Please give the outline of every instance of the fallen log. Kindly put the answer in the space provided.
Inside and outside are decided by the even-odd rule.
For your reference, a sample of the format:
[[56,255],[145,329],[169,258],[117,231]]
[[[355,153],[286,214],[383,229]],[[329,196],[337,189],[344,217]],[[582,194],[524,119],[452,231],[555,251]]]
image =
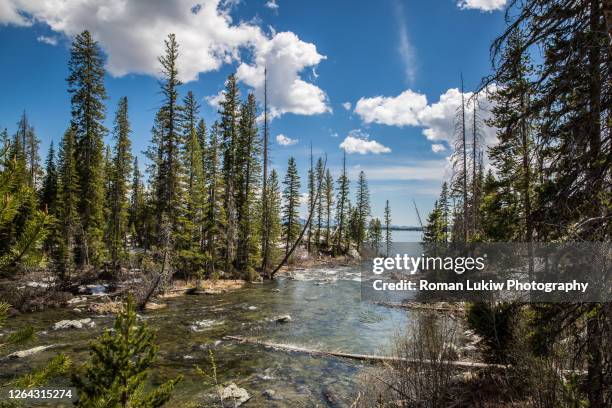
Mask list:
[[414,302],[401,303],[381,302],[376,302],[374,303],[385,307],[405,309],[420,310],[429,310],[433,311],[444,312],[465,313],[465,309],[457,307],[440,306],[431,304],[426,304]]
[[503,365],[469,361],[434,360],[420,359],[409,359],[398,357],[374,355],[357,354],[340,352],[316,350],[292,345],[274,343],[246,337],[236,336],[225,336],[224,339],[237,341],[244,343],[252,344],[280,350],[303,353],[311,355],[328,356],[338,357],[364,361],[383,362],[406,362],[410,364],[439,365],[449,365],[461,369],[488,368],[496,368],[505,369],[508,367]]

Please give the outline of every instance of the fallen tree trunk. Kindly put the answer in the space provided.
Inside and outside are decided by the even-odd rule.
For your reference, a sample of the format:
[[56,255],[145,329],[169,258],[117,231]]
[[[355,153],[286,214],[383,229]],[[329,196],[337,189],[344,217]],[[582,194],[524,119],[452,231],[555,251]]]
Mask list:
[[465,313],[465,310],[462,308],[456,308],[445,306],[440,306],[432,304],[426,304],[414,302],[402,303],[379,302],[375,302],[376,304],[387,307],[394,308],[406,309],[417,310],[429,310],[433,311],[442,312]]
[[462,369],[485,368],[497,368],[504,369],[508,366],[496,364],[489,364],[480,362],[464,361],[430,360],[410,359],[388,356],[356,354],[341,352],[315,350],[297,346],[267,342],[252,338],[237,336],[225,336],[225,339],[238,341],[244,343],[259,345],[270,348],[294,352],[298,352],[313,355],[341,357],[355,360],[381,362],[404,362],[416,364],[433,365],[448,365]]

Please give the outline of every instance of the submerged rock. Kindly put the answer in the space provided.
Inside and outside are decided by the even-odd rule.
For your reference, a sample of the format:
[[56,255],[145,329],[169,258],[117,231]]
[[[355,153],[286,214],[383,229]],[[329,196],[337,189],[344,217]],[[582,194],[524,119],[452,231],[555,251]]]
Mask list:
[[80,303],[83,303],[87,301],[87,298],[85,297],[75,297],[73,298],[68,300],[67,303],[68,305],[72,305]]
[[262,392],[262,395],[269,400],[274,400],[278,401],[283,399],[282,396],[278,395],[276,391],[272,389],[267,389]]
[[291,316],[287,314],[288,315],[280,315],[273,318],[274,321],[278,323],[287,323],[292,321],[292,320]]
[[63,320],[56,322],[53,326],[53,330],[73,329],[80,329],[85,326],[90,328],[95,326],[95,322],[93,322],[91,318],[84,318],[86,319],[74,320]]
[[165,303],[161,303],[147,302],[145,305],[145,309],[148,310],[155,310],[162,309],[167,307],[167,304]]
[[237,407],[248,401],[251,397],[245,389],[238,387],[236,384],[232,383],[226,387],[219,390],[220,397],[223,401],[227,401],[234,406]]

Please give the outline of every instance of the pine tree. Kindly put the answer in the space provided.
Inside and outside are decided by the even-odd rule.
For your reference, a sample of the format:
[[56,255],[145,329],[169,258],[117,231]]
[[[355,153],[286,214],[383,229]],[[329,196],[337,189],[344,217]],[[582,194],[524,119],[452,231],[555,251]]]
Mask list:
[[283,208],[283,233],[285,240],[285,253],[286,255],[293,244],[299,233],[299,213],[298,213],[300,201],[300,181],[295,160],[292,156],[288,161],[288,166],[284,181],[283,199],[284,203]]
[[355,209],[357,216],[356,237],[357,251],[360,251],[366,238],[367,224],[370,213],[370,202],[369,191],[366,178],[364,171],[361,171],[359,175],[356,196],[356,205]]
[[268,254],[267,263],[263,264],[262,272],[266,277],[267,275],[269,265],[274,263],[279,254],[278,253],[278,246],[281,236],[281,195],[279,183],[278,174],[274,168],[269,177],[267,184],[268,193],[266,195],[267,202],[264,208],[268,213],[265,218],[267,220],[267,224],[264,229],[267,233],[261,238],[266,240],[266,247],[268,250]]
[[129,214],[130,203],[128,198],[129,188],[129,175],[132,171],[132,160],[130,136],[131,130],[128,115],[128,99],[124,96],[120,100],[116,115],[113,136],[115,143],[112,165],[108,176],[110,180],[110,208],[108,244],[113,270],[118,271],[121,261],[125,260],[127,253],[127,245]]
[[533,239],[533,226],[531,220],[531,204],[533,192],[532,168],[533,142],[529,124],[525,114],[532,99],[534,90],[528,79],[534,72],[529,55],[522,50],[524,41],[522,32],[517,29],[510,35],[508,45],[504,52],[503,58],[512,63],[512,69],[498,78],[500,85],[492,97],[496,104],[492,111],[493,116],[489,124],[499,129],[497,134],[499,142],[489,150],[492,161],[499,170],[499,182],[505,184],[505,187],[519,193],[522,199],[519,206],[514,207],[520,214],[522,221],[516,231],[516,238],[528,242]]
[[0,209],[0,276],[12,275],[25,267],[36,267],[42,262],[42,243],[48,231],[48,227],[52,219],[46,212],[34,208],[35,198],[33,189],[29,182],[29,175],[23,149],[17,138],[14,145],[8,144],[0,150],[0,196],[3,200],[3,204]]
[[389,200],[386,200],[385,208],[384,212],[385,234],[385,253],[387,257],[389,257],[392,243],[391,220],[391,211],[390,207]]
[[69,278],[74,270],[78,234],[82,231],[78,212],[79,192],[80,192],[76,161],[76,143],[74,130],[71,126],[64,134],[60,147],[58,166],[59,170],[57,204],[54,214],[57,222],[54,224],[52,257],[55,271],[62,280]]
[[423,241],[429,243],[437,243],[444,242],[444,231],[442,210],[441,209],[438,201],[434,202],[434,207],[432,211],[429,215],[423,232]]
[[349,247],[345,243],[345,231],[347,227],[347,222],[349,213],[349,181],[346,170],[346,152],[344,152],[342,170],[340,175],[337,180],[336,218],[336,242],[334,250],[336,254],[345,252]]
[[320,249],[321,245],[324,211],[325,179],[323,158],[318,158],[315,170],[315,182],[316,186],[320,186],[321,191],[318,195],[315,205],[315,216],[313,222],[315,225],[315,232],[314,237],[315,247],[317,251]]
[[[200,134],[197,134],[199,125],[198,118],[200,107],[192,91],[188,91],[183,100],[183,104],[181,108],[180,116],[181,126],[183,134],[183,139],[185,143],[191,136],[191,131],[196,131],[201,149],[203,146],[202,142],[206,139],[202,139]],[[205,137],[205,127],[203,136]]]
[[106,130],[103,124],[105,117],[104,101],[106,97],[104,82],[104,62],[101,49],[89,31],[84,31],[75,37],[70,52],[68,90],[71,96],[72,114],[72,126],[74,130],[76,145],[76,162],[80,188],[78,208],[81,222],[82,232],[79,236],[78,260],[81,265],[100,265],[104,257],[102,240],[104,232],[104,195],[103,140]]
[[141,180],[141,173],[139,168],[138,157],[135,155],[132,167],[132,176],[129,216],[129,224],[128,228],[130,232],[132,244],[134,246],[143,246],[145,233],[144,222],[145,197],[143,192],[144,187]]
[[381,244],[382,240],[382,227],[381,222],[379,218],[371,218],[368,227],[368,234],[367,239],[370,247],[374,253],[375,256],[379,254]]
[[[312,142],[310,145],[310,166],[308,172],[308,209],[315,208],[316,185],[315,187],[316,177],[314,165],[314,161],[312,149]],[[313,249],[312,241],[313,233],[313,221],[308,225],[307,238],[306,242],[308,252],[311,253]]]
[[[171,232],[171,240],[174,240],[174,236],[180,232],[179,217],[184,206],[184,194],[181,178],[183,172],[181,164],[181,148],[180,119],[181,108],[178,104],[178,88],[181,84],[178,75],[177,62],[179,55],[179,47],[174,34],[169,34],[165,42],[165,54],[157,59],[162,68],[161,92],[163,96],[163,102],[157,116],[156,128],[158,143],[158,177],[156,181],[156,189],[158,227],[160,232],[167,227]],[[168,222],[168,227],[164,224]]]
[[204,163],[206,155],[207,135],[207,128],[204,119],[200,119],[198,123],[196,131],[197,133],[197,137],[200,144],[200,149],[202,153],[202,162]]
[[224,257],[225,261],[224,268],[226,272],[230,271],[234,264],[236,253],[236,241],[237,227],[236,222],[237,218],[236,211],[236,196],[237,171],[236,173],[237,161],[236,152],[239,133],[239,126],[238,122],[239,116],[239,92],[235,76],[231,73],[226,82],[226,87],[224,93],[224,99],[220,104],[220,112],[221,148],[223,159],[222,169],[225,182],[225,190],[223,196],[224,205],[227,220],[225,241],[225,252]]
[[145,392],[145,385],[148,375],[148,370],[154,362],[157,354],[157,347],[154,342],[156,338],[145,323],[138,322],[133,298],[130,296],[120,313],[116,317],[113,330],[108,330],[95,341],[91,345],[90,359],[86,365],[82,375],[73,375],[73,382],[78,392],[78,400],[75,406],[84,408],[105,406],[126,408],[131,407],[153,408],[163,406],[171,397],[176,384],[183,379],[180,376],[161,385],[155,387],[151,392]]
[[185,211],[181,218],[182,227],[178,238],[177,246],[180,250],[177,262],[177,269],[187,276],[202,277],[205,271],[206,263],[204,252],[204,228],[206,208],[206,189],[202,155],[196,129],[193,127],[184,147],[184,168],[186,172],[186,180],[187,186]]
[[44,175],[39,197],[40,208],[44,210],[45,209],[52,214],[55,212],[55,208],[57,195],[58,181],[58,171],[57,169],[54,145],[52,140],[50,146],[46,161],[45,175]]
[[245,271],[250,279],[255,279],[254,270],[255,266],[259,264],[259,236],[261,227],[259,213],[261,209],[256,202],[255,191],[259,189],[261,182],[261,168],[259,162],[259,157],[261,153],[261,142],[257,125],[257,109],[254,94],[249,94],[246,102],[241,107],[238,139],[236,149],[236,154],[240,159],[236,164],[237,170],[236,203],[238,230],[237,261],[239,269]]
[[35,133],[34,127],[30,123],[25,111],[24,111],[17,125],[17,136],[20,140],[20,144],[23,149],[26,165],[29,185],[34,189],[38,188],[39,181],[42,175],[42,170],[40,164],[39,148],[40,142]]
[[447,182],[444,182],[441,189],[441,193],[438,202],[441,213],[442,218],[443,232],[444,237],[443,241],[448,243],[449,239],[449,219],[450,215],[449,200],[449,195],[448,186]]
[[208,260],[207,273],[209,277],[215,276],[215,263],[219,258],[224,245],[222,244],[225,240],[226,213],[223,201],[225,189],[220,160],[220,135],[221,131],[219,123],[215,121],[210,131],[210,136],[205,155],[205,173],[207,182],[206,231],[206,252],[208,256]]
[[334,202],[333,191],[334,193],[334,182],[333,178],[329,169],[327,169],[325,175],[323,187],[323,194],[325,206],[324,207],[325,225],[326,229],[325,238],[326,247],[329,248],[331,247],[331,226],[332,210]]

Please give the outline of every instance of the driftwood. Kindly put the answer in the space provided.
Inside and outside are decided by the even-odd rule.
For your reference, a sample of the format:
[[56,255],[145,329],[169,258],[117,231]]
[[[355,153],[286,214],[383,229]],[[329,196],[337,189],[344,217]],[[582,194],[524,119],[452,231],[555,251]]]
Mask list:
[[[301,232],[289,251],[285,255],[283,259],[278,265],[269,275],[270,278],[273,279],[275,275],[288,260],[299,244],[303,238],[304,235],[311,222],[313,217],[316,204],[318,201],[321,191],[321,184],[322,180],[318,180],[316,194],[311,206],[309,210],[309,215],[307,219]],[[325,173],[327,161],[327,156],[325,159],[323,166],[323,174]]]
[[376,304],[387,307],[394,308],[414,310],[429,310],[433,311],[442,312],[465,313],[465,310],[461,308],[456,308],[445,306],[440,306],[433,304],[426,304],[415,302],[400,303],[380,302],[374,302]]
[[297,346],[267,342],[252,338],[237,336],[225,336],[225,339],[238,341],[244,343],[259,345],[270,348],[313,355],[339,357],[363,361],[382,362],[406,362],[410,364],[436,365],[443,364],[452,366],[461,369],[488,368],[496,368],[505,369],[507,366],[496,364],[489,364],[480,362],[464,361],[452,361],[442,360],[438,361],[423,359],[409,359],[398,357],[374,355],[357,354],[341,352],[315,350]]

